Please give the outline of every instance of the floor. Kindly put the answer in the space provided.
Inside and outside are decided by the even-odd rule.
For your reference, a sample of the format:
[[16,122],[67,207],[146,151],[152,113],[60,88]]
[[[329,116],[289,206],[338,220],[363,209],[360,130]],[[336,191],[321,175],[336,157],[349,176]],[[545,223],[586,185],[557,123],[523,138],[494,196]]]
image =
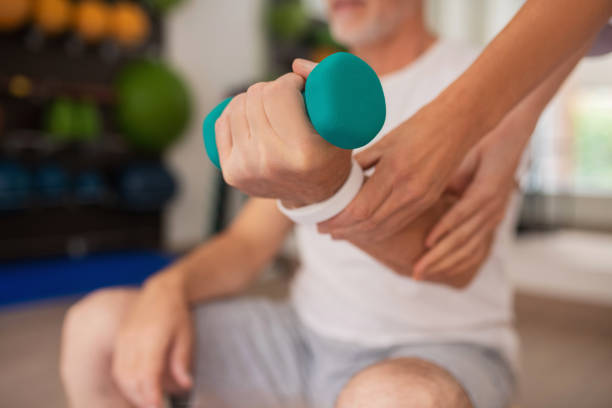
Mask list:
[[[523,359],[524,373],[521,383],[521,408],[555,407],[608,408],[612,406],[612,307],[607,307],[554,300],[521,294],[517,296],[517,325],[523,341]],[[0,310],[0,407],[23,408],[33,407],[60,408],[66,407],[59,380],[57,366],[62,317],[69,304],[69,300],[42,303],[34,306]]]

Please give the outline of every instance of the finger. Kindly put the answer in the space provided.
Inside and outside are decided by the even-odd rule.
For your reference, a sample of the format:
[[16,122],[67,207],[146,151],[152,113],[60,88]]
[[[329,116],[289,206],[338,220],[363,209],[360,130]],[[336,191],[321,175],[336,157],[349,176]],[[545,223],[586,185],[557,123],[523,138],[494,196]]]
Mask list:
[[303,78],[306,79],[317,65],[314,61],[298,58],[293,61],[292,66],[293,72],[299,75]]
[[[340,230],[333,230],[331,233],[334,239],[365,239],[371,242],[378,242],[387,238],[396,233],[407,225],[409,223],[403,223],[404,215],[401,208],[398,208],[395,212],[391,214],[385,219],[376,224],[377,221],[373,218],[372,220],[356,224]],[[385,199],[388,201],[393,199],[392,194]]]
[[381,140],[372,146],[361,151],[353,156],[353,157],[364,170],[368,169],[377,164],[381,157],[384,151],[384,147]]
[[226,109],[228,110],[229,114],[230,130],[234,147],[244,147],[244,145],[251,137],[246,114],[246,94],[243,93],[234,97]]
[[405,198],[409,194],[404,190],[405,186],[396,186],[391,193],[367,220],[351,227],[347,234],[368,235],[369,240],[380,241],[388,238],[412,222],[417,216],[421,214],[429,208],[428,201],[423,197],[413,200],[406,201]]
[[446,274],[449,276],[458,275],[472,270],[480,265],[487,258],[494,238],[494,234],[490,233],[485,239],[478,247],[475,252],[472,256],[462,260],[454,265],[452,269],[447,271]]
[[455,229],[469,217],[475,213],[482,209],[483,201],[483,197],[477,193],[475,188],[470,187],[463,197],[452,206],[435,225],[427,236],[425,242],[426,247],[432,247],[444,236]]
[[451,275],[457,264],[464,260],[475,256],[476,253],[479,246],[484,244],[489,234],[489,232],[482,229],[473,235],[462,245],[449,252],[448,255],[443,258],[438,262],[430,266],[424,275],[424,279],[428,279],[428,277],[440,274],[446,272]]
[[452,254],[455,249],[460,247],[468,241],[485,222],[488,216],[488,212],[482,211],[476,213],[452,232],[446,236],[428,251],[417,262],[414,267],[414,275],[418,279],[428,273],[430,269],[437,265]]
[[493,234],[489,234],[485,241],[481,243],[472,255],[465,258],[454,265],[449,269],[440,272],[434,275],[427,277],[428,281],[441,283],[452,286],[456,288],[462,288],[466,286],[470,283],[481,268],[482,264],[488,257],[492,241],[493,241]]
[[289,89],[297,90],[298,91],[303,91],[305,83],[305,79],[301,76],[295,73],[287,73],[278,78],[273,82],[277,83],[279,86],[284,87],[286,86]]
[[304,85],[304,79],[298,75],[293,73],[288,73],[269,83],[263,89],[263,103],[265,112],[271,127],[279,137],[286,138],[300,134],[306,129],[314,131],[313,127],[307,116],[302,92]]
[[140,384],[140,390],[142,397],[146,402],[148,407],[159,407],[162,402],[162,379],[165,362],[169,347],[170,338],[168,334],[160,329],[149,333],[148,335],[142,332],[142,335],[147,337],[147,341],[140,346],[136,353],[137,357],[137,374]]
[[215,134],[216,142],[219,158],[219,162],[222,168],[224,167],[223,163],[229,160],[233,147],[232,137],[230,128],[228,115],[224,112],[215,123]]
[[266,83],[258,83],[249,87],[246,94],[246,99],[245,103],[247,120],[251,135],[255,137],[260,134],[270,131],[271,127],[264,108],[263,101],[263,89],[266,85]]
[[447,186],[447,190],[455,194],[460,195],[467,193],[466,189],[473,185],[472,182],[478,169],[480,163],[479,159],[479,155],[476,149],[472,149],[464,159]]
[[381,204],[382,205],[392,192],[392,186],[390,180],[385,177],[385,172],[379,167],[371,177],[367,178],[361,189],[357,195],[342,212],[329,220],[317,225],[320,233],[328,233],[334,230],[340,230],[361,222],[370,218]]
[[191,332],[187,326],[186,328],[178,333],[174,344],[170,354],[170,370],[175,381],[179,385],[184,389],[189,389],[192,385],[192,378],[190,373],[192,342],[192,337]]
[[112,370],[114,381],[124,397],[132,404],[138,407],[144,405],[145,403],[139,390],[139,384],[137,380],[136,374],[134,353],[126,352],[124,351],[124,347],[117,346],[113,357]]

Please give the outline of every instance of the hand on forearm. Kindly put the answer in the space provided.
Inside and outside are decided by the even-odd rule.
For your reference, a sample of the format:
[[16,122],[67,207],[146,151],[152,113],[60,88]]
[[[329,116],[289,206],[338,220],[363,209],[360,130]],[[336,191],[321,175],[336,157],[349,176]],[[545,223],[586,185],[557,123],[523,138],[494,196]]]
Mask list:
[[479,259],[480,252],[473,248],[488,248],[488,244],[505,214],[508,202],[517,187],[515,181],[516,171],[525,148],[542,111],[589,46],[587,43],[583,48],[575,53],[505,117],[495,130],[490,133],[467,155],[448,188],[461,196],[458,202],[444,215],[427,236],[426,242],[428,250],[415,265],[415,276],[431,279],[453,275],[460,267],[461,260]]
[[[415,278],[413,271],[413,264],[425,251],[425,238],[432,227],[453,204],[457,199],[453,194],[444,194],[440,200],[408,226],[392,236],[381,241],[372,241],[359,236],[352,238],[348,237],[348,241],[364,251],[400,275]],[[482,261],[480,258],[475,261],[464,265],[460,265],[455,274],[443,277],[433,276],[423,280],[459,288],[466,286],[475,275]],[[483,252],[488,253],[488,246]],[[478,252],[482,248],[477,248]]]

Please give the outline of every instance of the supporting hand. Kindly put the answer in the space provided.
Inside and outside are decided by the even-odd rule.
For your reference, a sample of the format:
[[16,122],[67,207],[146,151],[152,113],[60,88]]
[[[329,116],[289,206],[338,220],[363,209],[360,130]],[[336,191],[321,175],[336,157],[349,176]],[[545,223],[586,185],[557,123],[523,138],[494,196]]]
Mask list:
[[163,391],[175,392],[188,390],[192,384],[190,369],[193,328],[189,308],[181,287],[170,274],[161,274],[154,277],[145,285],[128,315],[123,323],[116,341],[115,352],[113,356],[112,370],[116,383],[127,399],[138,408],[161,408],[163,404]]

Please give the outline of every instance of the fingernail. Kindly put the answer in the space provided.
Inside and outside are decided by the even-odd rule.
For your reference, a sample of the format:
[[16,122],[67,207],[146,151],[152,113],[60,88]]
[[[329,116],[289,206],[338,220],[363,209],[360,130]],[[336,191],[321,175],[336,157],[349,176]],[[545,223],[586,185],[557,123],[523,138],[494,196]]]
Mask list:
[[298,57],[295,61],[296,66],[300,68],[301,69],[308,71],[312,70],[316,64],[316,63],[311,61],[299,58]]

